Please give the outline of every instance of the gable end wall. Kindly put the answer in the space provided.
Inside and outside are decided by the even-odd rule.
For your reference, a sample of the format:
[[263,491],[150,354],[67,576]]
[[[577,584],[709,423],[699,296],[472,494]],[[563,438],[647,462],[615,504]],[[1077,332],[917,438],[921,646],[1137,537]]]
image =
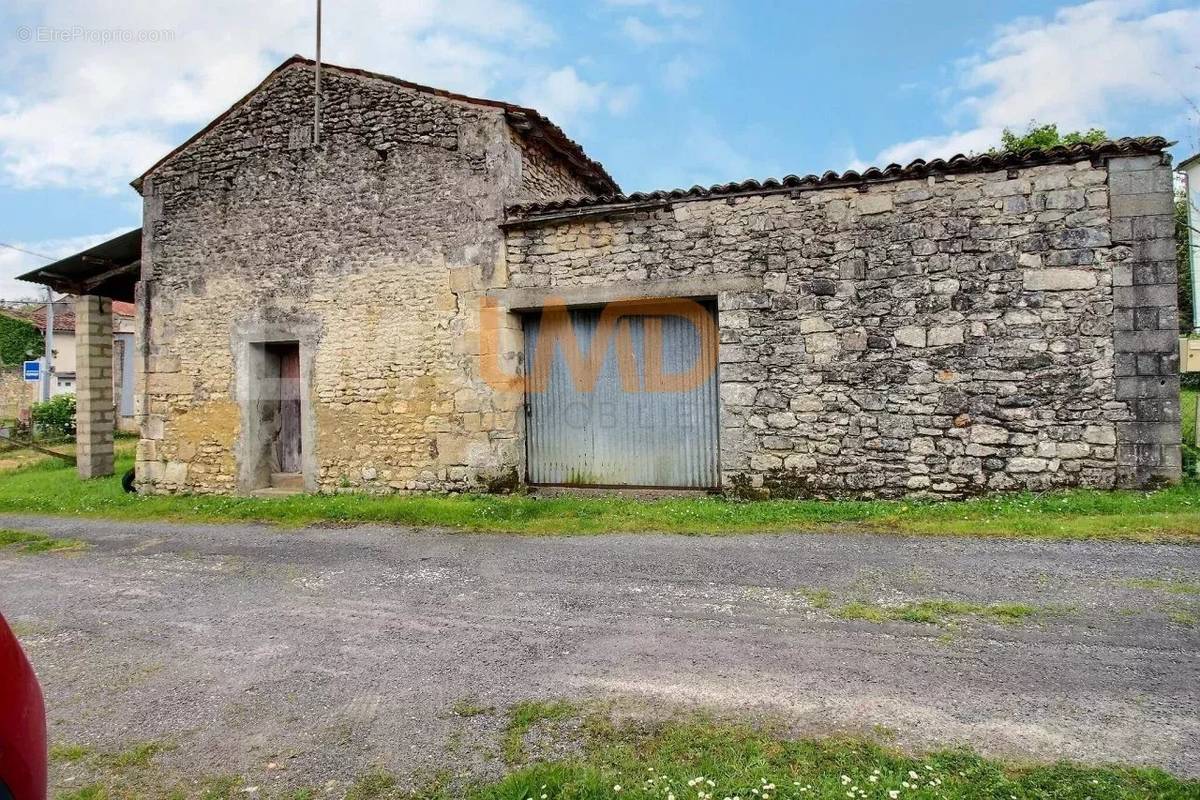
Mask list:
[[519,419],[511,399],[494,397],[479,377],[478,292],[506,281],[500,221],[505,203],[517,198],[521,168],[502,109],[447,99],[331,69],[322,74],[326,101],[320,150],[307,145],[311,131],[312,70],[298,64],[281,71],[217,125],[159,166],[144,182],[144,245],[139,303],[141,375],[138,409],[142,432],[136,467],[142,490],[153,492],[246,492],[261,484],[265,475],[254,438],[258,429],[254,346],[271,341],[299,341],[301,354],[304,485],[309,490],[404,491],[475,488],[478,480],[517,469]]

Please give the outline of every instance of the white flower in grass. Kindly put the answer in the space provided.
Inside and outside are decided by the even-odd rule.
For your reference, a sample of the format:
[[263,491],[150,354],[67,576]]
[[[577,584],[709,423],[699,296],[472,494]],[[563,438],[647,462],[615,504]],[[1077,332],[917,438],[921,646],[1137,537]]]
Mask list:
[[622,790],[622,786],[619,784],[615,784],[613,787],[613,791],[619,794]]
[[899,797],[900,791],[898,790],[889,790],[888,795],[891,800],[895,800]]
[[879,779],[879,775],[877,774],[873,774],[868,777],[868,781],[871,783],[876,783]]
[[851,783],[851,778],[847,775],[844,774],[840,776],[841,782],[843,785],[847,785]]
[[908,771],[908,777],[912,780],[917,780],[920,778],[919,774],[912,770]]

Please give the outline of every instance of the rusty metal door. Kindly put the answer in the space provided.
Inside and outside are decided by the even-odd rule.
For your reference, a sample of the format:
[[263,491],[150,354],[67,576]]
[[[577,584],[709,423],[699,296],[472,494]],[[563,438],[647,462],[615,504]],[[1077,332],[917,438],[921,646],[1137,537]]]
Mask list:
[[[601,325],[601,309],[575,309],[557,317],[532,315],[525,320],[527,478],[532,484],[710,488],[720,485],[718,433],[717,328],[712,304],[694,305],[702,319],[655,313],[622,313],[615,325]],[[571,358],[572,340],[579,357]]]

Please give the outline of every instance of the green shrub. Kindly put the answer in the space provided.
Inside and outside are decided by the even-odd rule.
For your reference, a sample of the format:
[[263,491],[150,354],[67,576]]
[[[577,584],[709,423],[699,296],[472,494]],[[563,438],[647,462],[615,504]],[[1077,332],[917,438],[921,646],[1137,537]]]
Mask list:
[[73,436],[76,431],[76,402],[73,394],[60,394],[43,403],[37,403],[32,406],[31,414],[34,425],[42,434]]

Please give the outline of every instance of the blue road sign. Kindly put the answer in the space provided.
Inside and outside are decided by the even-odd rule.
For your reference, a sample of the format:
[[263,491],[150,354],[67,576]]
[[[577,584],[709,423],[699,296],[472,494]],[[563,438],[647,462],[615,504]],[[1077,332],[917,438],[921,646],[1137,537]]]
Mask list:
[[42,376],[40,360],[29,360],[23,362],[23,374],[25,382],[39,382]]

